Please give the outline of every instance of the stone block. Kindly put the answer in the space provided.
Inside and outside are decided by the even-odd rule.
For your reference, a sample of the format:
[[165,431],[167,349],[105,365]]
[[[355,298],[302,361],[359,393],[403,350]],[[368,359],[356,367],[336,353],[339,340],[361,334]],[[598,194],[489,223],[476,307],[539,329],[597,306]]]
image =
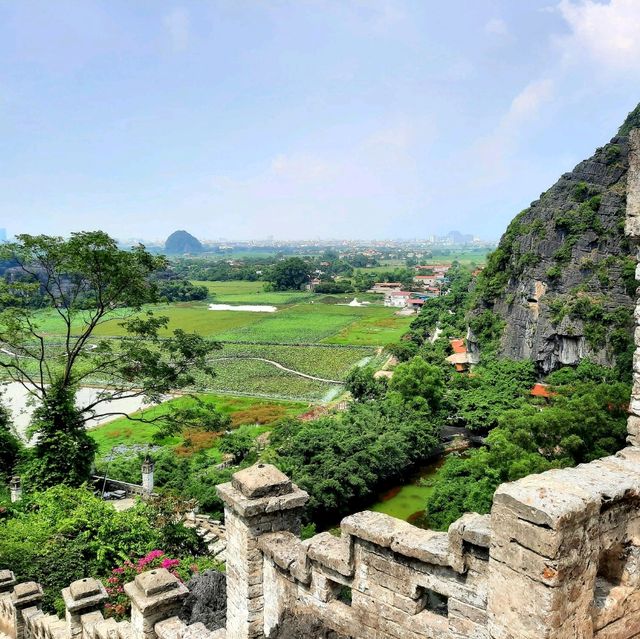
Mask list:
[[94,578],[85,578],[74,582],[67,588],[62,589],[62,594],[66,609],[70,612],[73,613],[93,607],[100,606],[108,597],[106,590],[102,583]]
[[165,606],[180,602],[188,593],[186,586],[164,568],[159,568],[137,575],[133,582],[125,584],[125,592],[130,598],[133,604],[143,615]]
[[450,564],[449,557],[449,550],[448,537],[447,533],[420,529],[411,525],[411,527],[401,528],[393,535],[393,539],[391,545],[391,550],[404,556],[417,559],[426,563],[447,566]]
[[5,592],[9,590],[14,586],[16,582],[14,573],[10,570],[0,570],[0,592]]
[[345,576],[351,576],[353,573],[353,566],[349,538],[338,538],[327,532],[319,534],[308,540],[308,557],[326,567]]
[[494,504],[504,505],[513,511],[516,516],[531,523],[556,530],[569,525],[576,525],[594,515],[599,509],[599,500],[575,484],[576,478],[568,469],[556,473],[552,481],[547,472],[543,475],[531,475],[517,481],[500,485],[494,494]]
[[390,548],[395,534],[401,527],[404,522],[382,513],[367,511],[363,511],[344,518],[341,523],[341,528],[342,532],[383,547]]
[[284,570],[288,571],[293,563],[298,560],[301,548],[301,543],[299,539],[289,531],[282,531],[273,533],[265,533],[258,538],[258,545],[266,557],[272,559],[274,563]]
[[[230,483],[215,486],[218,494],[227,506],[240,516],[247,518],[257,517],[264,514],[302,508],[308,501],[308,494],[293,484],[291,492],[280,496],[266,496],[253,499],[247,497]],[[269,530],[272,524],[269,523]]]
[[235,489],[239,491],[246,497],[252,499],[269,496],[278,496],[290,493],[292,490],[292,483],[289,478],[273,465],[260,463],[237,472],[232,477],[232,484]]
[[15,585],[11,597],[13,605],[18,608],[23,608],[25,607],[41,601],[43,597],[43,591],[41,585],[35,582],[26,582]]

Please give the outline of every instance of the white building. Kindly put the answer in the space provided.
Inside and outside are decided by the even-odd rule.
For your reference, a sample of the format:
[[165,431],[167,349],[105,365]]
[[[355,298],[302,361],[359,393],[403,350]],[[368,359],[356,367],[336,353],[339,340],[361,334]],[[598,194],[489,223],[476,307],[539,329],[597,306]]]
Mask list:
[[408,300],[412,297],[412,293],[404,291],[390,291],[385,294],[384,302],[384,306],[402,308],[406,307]]

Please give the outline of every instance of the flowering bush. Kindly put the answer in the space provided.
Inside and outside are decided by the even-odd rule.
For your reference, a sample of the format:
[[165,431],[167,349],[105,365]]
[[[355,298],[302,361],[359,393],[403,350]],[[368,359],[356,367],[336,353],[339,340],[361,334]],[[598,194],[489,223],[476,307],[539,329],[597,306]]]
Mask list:
[[217,564],[210,559],[206,558],[193,559],[189,558],[180,560],[167,557],[162,550],[153,550],[146,555],[136,561],[126,560],[123,565],[113,569],[110,575],[105,581],[105,585],[109,598],[105,606],[106,615],[120,620],[129,616],[130,608],[130,601],[124,591],[124,584],[133,581],[138,574],[157,568],[164,568],[180,580],[184,582],[189,580],[192,575],[199,572],[203,569],[213,567]]

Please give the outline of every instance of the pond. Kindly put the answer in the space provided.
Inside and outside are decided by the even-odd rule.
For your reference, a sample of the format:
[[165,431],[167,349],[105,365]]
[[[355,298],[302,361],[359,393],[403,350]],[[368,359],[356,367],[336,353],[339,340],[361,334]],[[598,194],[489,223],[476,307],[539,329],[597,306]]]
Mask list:
[[219,304],[209,304],[208,309],[212,311],[234,311],[257,312],[275,313],[278,307],[270,305],[241,305]]
[[402,484],[391,488],[378,495],[378,501],[367,509],[382,513],[407,521],[419,527],[423,526],[425,522],[421,521],[427,498],[433,490],[433,483],[445,460],[445,456],[420,467],[415,474]]

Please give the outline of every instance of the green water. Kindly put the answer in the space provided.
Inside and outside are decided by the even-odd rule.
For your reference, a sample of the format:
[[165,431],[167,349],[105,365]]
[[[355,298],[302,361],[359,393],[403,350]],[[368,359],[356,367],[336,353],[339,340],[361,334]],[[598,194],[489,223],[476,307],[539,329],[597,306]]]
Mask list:
[[423,467],[404,484],[394,487],[378,495],[378,501],[368,508],[373,511],[382,512],[391,516],[420,525],[418,518],[424,510],[427,498],[433,490],[432,484],[444,462],[444,459],[439,459]]

